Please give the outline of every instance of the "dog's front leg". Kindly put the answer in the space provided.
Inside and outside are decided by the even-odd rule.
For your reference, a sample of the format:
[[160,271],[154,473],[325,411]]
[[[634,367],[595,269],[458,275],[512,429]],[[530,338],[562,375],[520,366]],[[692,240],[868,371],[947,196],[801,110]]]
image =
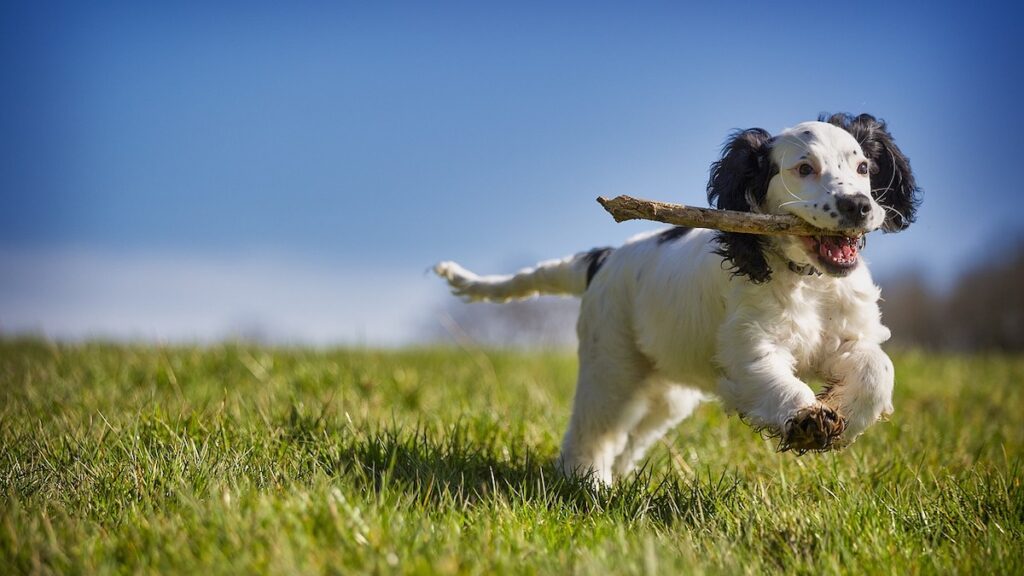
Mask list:
[[892,394],[894,383],[894,370],[892,362],[877,343],[853,340],[845,342],[822,363],[822,374],[829,385],[819,396],[821,400],[838,411],[848,422],[842,437],[842,444],[850,444],[868,427],[878,420],[893,413]]
[[842,434],[845,424],[840,415],[826,404],[818,400],[812,390],[793,373],[797,361],[789,350],[775,342],[766,334],[751,335],[749,326],[744,334],[731,334],[727,325],[719,336],[719,353],[717,359],[726,374],[719,382],[719,393],[727,408],[738,412],[753,426],[762,428],[780,437],[780,449],[797,451],[826,450],[832,447],[834,441]]

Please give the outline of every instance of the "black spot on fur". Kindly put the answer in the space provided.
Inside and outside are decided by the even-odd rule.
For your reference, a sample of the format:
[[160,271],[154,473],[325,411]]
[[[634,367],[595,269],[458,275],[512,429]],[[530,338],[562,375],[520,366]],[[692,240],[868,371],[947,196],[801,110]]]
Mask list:
[[591,249],[584,257],[587,262],[587,268],[586,285],[588,288],[592,280],[602,266],[607,257],[614,250],[610,247]]
[[658,245],[676,240],[683,237],[692,230],[691,228],[682,226],[677,226],[664,230],[658,234]]
[[830,211],[830,205],[827,203],[823,205],[823,210],[826,211]]
[[[771,163],[770,154],[772,138],[768,132],[759,128],[735,132],[723,148],[721,160],[713,163],[707,189],[708,201],[714,208],[750,212],[754,206],[763,204],[771,178],[778,172],[778,168]],[[735,275],[745,276],[755,283],[762,283],[769,280],[772,272],[764,253],[767,241],[760,235],[726,232],[718,232],[714,238],[720,247],[714,252],[722,256]]]
[[905,229],[916,220],[916,211],[921,201],[921,190],[917,186],[911,170],[909,160],[895,144],[884,122],[868,114],[854,116],[847,114],[820,115],[819,120],[830,123],[846,130],[860,143],[862,151],[869,161],[869,173],[872,195],[877,202],[886,208],[886,217],[882,228],[887,232],[897,232]]

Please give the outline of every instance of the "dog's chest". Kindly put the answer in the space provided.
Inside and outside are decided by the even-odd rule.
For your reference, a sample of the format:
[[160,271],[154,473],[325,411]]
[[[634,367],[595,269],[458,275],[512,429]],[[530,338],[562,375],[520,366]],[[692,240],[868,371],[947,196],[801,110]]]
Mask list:
[[776,342],[791,353],[797,362],[797,371],[811,370],[814,366],[828,327],[832,308],[830,300],[824,292],[801,285],[779,295],[778,306],[767,315],[768,330],[774,333]]

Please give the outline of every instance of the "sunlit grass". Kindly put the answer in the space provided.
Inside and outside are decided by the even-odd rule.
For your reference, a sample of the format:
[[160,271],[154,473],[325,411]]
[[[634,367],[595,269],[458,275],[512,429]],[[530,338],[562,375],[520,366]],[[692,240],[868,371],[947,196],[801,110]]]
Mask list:
[[576,360],[566,355],[467,352],[454,350],[326,351],[229,346],[205,348],[90,345],[58,346],[32,342],[0,342],[0,572],[172,572],[202,574],[260,572],[555,573],[981,573],[1024,573],[1024,491],[1022,479],[1024,359],[897,355],[896,413],[843,453],[798,457],[782,454],[712,402],[704,406],[654,451],[645,471],[611,490],[595,491],[559,478],[552,467],[571,402]]

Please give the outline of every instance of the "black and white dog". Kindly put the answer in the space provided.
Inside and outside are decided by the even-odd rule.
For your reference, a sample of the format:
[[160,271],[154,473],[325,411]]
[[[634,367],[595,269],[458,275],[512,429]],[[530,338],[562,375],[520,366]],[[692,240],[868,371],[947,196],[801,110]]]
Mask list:
[[[879,292],[860,256],[864,234],[880,228],[889,232],[905,230],[914,220],[920,196],[907,159],[894,143],[884,123],[869,115],[836,114],[792,127],[773,137],[761,128],[735,132],[725,146],[720,160],[712,164],[707,191],[710,204],[720,209],[795,215],[823,230],[818,237],[771,237],[680,228],[641,235],[614,249],[602,248],[539,264],[510,276],[479,276],[452,262],[440,262],[434,270],[449,282],[454,293],[471,300],[505,301],[543,294],[582,295],[579,323],[579,376],[570,425],[565,435],[559,464],[567,474],[587,473],[605,484],[631,471],[650,445],[689,414],[711,391],[752,425],[780,438],[780,450],[821,451],[851,444],[871,423],[892,412],[893,364],[879,346],[891,335],[880,319]],[[828,384],[818,395],[805,382],[816,376]]]

